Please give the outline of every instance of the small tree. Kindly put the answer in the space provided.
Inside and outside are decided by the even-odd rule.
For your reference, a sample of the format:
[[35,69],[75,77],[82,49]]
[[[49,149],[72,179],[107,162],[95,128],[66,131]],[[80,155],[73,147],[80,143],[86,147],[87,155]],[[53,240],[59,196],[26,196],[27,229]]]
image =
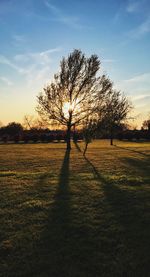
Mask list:
[[96,107],[98,102],[97,99],[99,99],[99,105],[103,102],[106,92],[108,88],[108,82],[106,76],[98,77],[96,75],[100,66],[100,61],[96,55],[91,55],[91,57],[87,58],[85,56],[80,50],[74,50],[67,58],[63,58],[60,64],[60,72],[54,75],[54,79],[48,86],[44,88],[42,93],[38,97],[38,102],[37,111],[42,117],[47,119],[51,122],[60,124],[66,126],[67,130],[67,149],[71,149],[70,139],[71,135],[71,128],[80,124],[82,124],[85,119],[91,115],[96,112]]
[[25,130],[29,130],[36,129],[38,130],[45,129],[48,127],[48,123],[41,119],[42,118],[37,117],[37,118],[32,115],[25,115],[23,119],[23,124],[22,124]]
[[89,143],[93,142],[92,141],[95,137],[97,130],[97,121],[95,120],[90,119],[90,120],[87,118],[84,123],[83,128],[83,137],[85,144],[84,150],[83,151],[83,155],[85,156]]
[[150,131],[150,114],[148,119],[143,121],[142,128],[147,130]]
[[115,132],[122,123],[126,120],[130,110],[131,110],[131,105],[128,100],[124,95],[122,95],[120,91],[112,90],[111,89],[109,94],[107,94],[105,106],[103,114],[103,126],[108,130],[110,137],[110,144],[113,145],[113,141]]

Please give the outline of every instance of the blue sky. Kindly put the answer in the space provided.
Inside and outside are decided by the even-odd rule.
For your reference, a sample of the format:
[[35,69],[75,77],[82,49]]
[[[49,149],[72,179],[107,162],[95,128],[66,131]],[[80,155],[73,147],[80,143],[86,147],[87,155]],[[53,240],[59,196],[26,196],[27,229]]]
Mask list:
[[80,49],[88,55],[95,53],[98,55],[101,61],[101,72],[106,72],[114,82],[115,87],[122,90],[131,100],[135,108],[134,114],[137,116],[134,122],[135,126],[140,124],[150,111],[150,4],[150,0],[144,0],[75,0],[0,0],[0,97],[0,121],[5,124],[11,121],[22,121],[25,114],[35,114],[36,97],[44,85],[50,81],[54,73],[58,71],[61,58],[76,48]]

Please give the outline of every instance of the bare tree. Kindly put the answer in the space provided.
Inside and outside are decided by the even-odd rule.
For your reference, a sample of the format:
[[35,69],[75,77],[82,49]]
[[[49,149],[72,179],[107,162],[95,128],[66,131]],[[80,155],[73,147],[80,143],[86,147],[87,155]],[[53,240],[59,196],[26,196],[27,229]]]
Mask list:
[[52,122],[56,122],[67,127],[67,149],[71,149],[70,139],[72,126],[76,126],[82,124],[83,120],[92,114],[96,109],[98,94],[101,99],[105,94],[107,83],[107,78],[103,76],[101,77],[97,77],[97,73],[100,67],[100,61],[96,55],[91,55],[91,57],[87,58],[85,56],[80,50],[74,50],[67,58],[63,58],[60,64],[60,72],[54,75],[54,79],[48,86],[44,88],[42,93],[38,97],[38,105],[37,110],[39,114],[48,119]]
[[33,126],[34,116],[32,115],[25,115],[23,119],[23,124],[22,124],[25,129],[29,129],[30,130]]
[[23,126],[24,128],[29,130],[34,129],[40,129],[38,130],[48,128],[48,124],[49,125],[47,121],[41,118],[33,116],[34,115],[25,115],[23,121]]

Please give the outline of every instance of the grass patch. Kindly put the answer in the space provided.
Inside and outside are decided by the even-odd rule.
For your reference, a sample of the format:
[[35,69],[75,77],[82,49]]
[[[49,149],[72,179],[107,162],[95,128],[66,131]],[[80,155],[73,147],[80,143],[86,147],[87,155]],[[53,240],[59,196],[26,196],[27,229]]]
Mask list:
[[150,230],[150,192],[149,188],[150,180],[150,143],[140,143],[116,142],[116,146],[111,147],[107,141],[95,141],[88,149],[86,159],[79,150],[84,147],[80,142],[77,148],[74,144],[71,152],[66,152],[64,144],[10,145],[0,145],[0,227],[0,253],[1,259],[0,276],[15,277],[35,276],[40,277],[56,276],[65,277],[97,277],[149,276],[149,264],[150,250],[148,245]]

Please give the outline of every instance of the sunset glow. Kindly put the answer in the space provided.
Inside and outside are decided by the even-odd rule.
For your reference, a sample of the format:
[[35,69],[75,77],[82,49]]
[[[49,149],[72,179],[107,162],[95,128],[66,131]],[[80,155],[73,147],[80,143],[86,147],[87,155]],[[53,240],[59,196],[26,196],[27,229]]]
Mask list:
[[[0,121],[4,124],[13,121],[22,122],[23,118],[25,114],[32,114],[36,116],[35,108],[36,104],[36,96],[42,89],[53,78],[53,74],[58,71],[61,58],[65,56],[75,48],[80,49],[88,56],[94,53],[99,56],[101,63],[101,73],[106,72],[113,81],[116,88],[124,92],[133,103],[135,119],[132,124],[139,126],[149,113],[150,101],[150,65],[148,61],[150,60],[150,23],[149,16],[150,2],[147,0],[142,1],[134,0],[81,1],[65,1],[65,6],[63,1],[56,0],[38,1],[29,0],[25,1],[8,0],[0,2],[0,27],[1,33],[0,56]],[[69,107],[65,104],[65,115],[68,111]]]
[[150,0],[9,0],[0,0],[0,178],[0,239],[0,277],[120,277],[127,276],[148,277],[150,249],[148,242],[150,231],[149,223],[150,217],[150,195],[149,191],[150,177]]
[[68,118],[69,117],[69,113],[72,109],[73,108],[71,104],[69,102],[65,102],[67,103],[64,103],[63,108],[63,112],[66,118],[67,117]]

